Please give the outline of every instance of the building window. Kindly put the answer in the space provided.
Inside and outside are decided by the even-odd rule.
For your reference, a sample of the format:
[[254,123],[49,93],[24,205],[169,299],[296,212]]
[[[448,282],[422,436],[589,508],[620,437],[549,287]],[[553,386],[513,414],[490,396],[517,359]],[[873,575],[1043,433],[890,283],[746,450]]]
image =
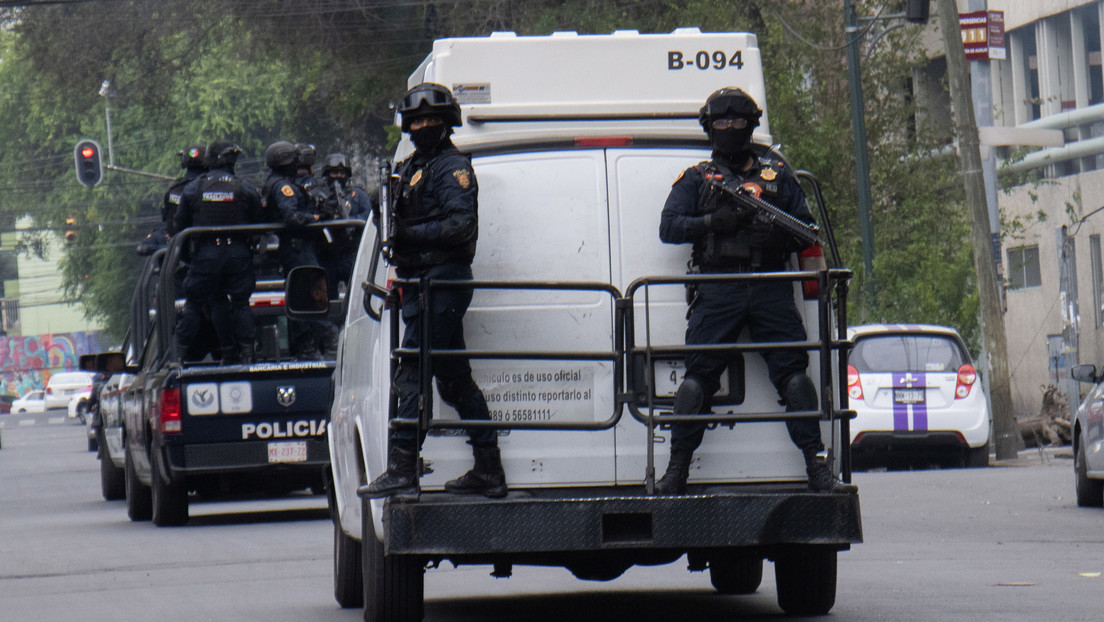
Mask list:
[[1009,248],[1007,252],[1008,262],[1008,272],[1009,288],[1014,289],[1020,289],[1041,286],[1041,278],[1038,245]]
[[1094,307],[1095,311],[1095,326],[1098,327],[1104,326],[1104,262],[1102,262],[1101,243],[1101,239],[1099,234],[1090,235],[1090,251]]

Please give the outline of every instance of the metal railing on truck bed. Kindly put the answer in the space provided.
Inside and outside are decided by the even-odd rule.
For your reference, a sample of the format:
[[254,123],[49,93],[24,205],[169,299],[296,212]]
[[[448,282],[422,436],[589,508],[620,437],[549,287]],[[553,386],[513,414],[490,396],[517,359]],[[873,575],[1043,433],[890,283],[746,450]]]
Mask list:
[[[389,408],[389,424],[393,430],[401,426],[416,427],[423,433],[436,429],[505,429],[597,431],[611,429],[621,421],[626,405],[634,418],[647,426],[652,440],[656,426],[684,421],[713,424],[815,419],[840,422],[841,439],[849,439],[849,420],[855,413],[847,409],[846,380],[847,356],[851,344],[846,338],[846,294],[851,272],[840,268],[815,271],[665,276],[646,276],[632,282],[624,295],[610,283],[472,280],[394,279],[389,290],[367,290],[366,306],[370,306],[370,296],[389,297],[392,378],[402,357],[415,357],[419,362],[419,389],[422,396],[432,395],[432,361],[448,358],[550,361],[607,361],[613,364],[613,411],[608,418],[597,421],[518,421],[433,420],[433,399],[419,399],[419,418],[397,418],[397,396],[392,392]],[[560,291],[588,291],[608,294],[614,307],[609,348],[589,350],[523,350],[435,349],[431,347],[432,314],[421,314],[419,348],[401,348],[399,287],[417,288],[420,309],[432,309],[434,292],[445,289]],[[649,289],[656,286],[684,285],[700,282],[746,282],[750,281],[816,282],[818,286],[817,311],[818,335],[803,341],[759,343],[724,343],[708,345],[657,345],[652,343]],[[742,353],[770,350],[800,350],[820,353],[820,390],[819,409],[806,411],[692,415],[659,414],[664,404],[656,403],[653,358],[680,358],[691,352]],[[636,295],[644,292],[645,343],[636,343],[635,316]],[[646,495],[654,494],[654,443],[649,443],[647,456]],[[839,442],[844,480],[851,479],[848,442]]]

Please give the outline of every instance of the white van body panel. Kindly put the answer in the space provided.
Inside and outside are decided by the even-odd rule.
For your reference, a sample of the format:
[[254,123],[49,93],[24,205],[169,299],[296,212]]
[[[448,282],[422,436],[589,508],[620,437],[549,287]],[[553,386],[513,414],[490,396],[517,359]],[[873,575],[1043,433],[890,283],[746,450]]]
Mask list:
[[[707,95],[723,86],[737,86],[749,92],[765,110],[754,140],[771,144],[761,64],[755,36],[747,33],[702,33],[695,29],[680,29],[662,36],[625,31],[609,35],[557,34],[545,37],[519,37],[511,33],[436,41],[432,52],[409,79],[410,86],[426,81],[444,84],[456,93],[465,121],[452,138],[461,151],[471,151],[479,189],[479,239],[473,270],[475,280],[568,281],[610,284],[623,294],[632,282],[643,275],[683,275],[690,257],[690,245],[662,244],[658,234],[660,214],[671,185],[684,169],[709,158],[708,143],[696,116]],[[336,503],[343,531],[361,539],[361,506],[355,489],[385,471],[387,415],[390,380],[390,315],[386,310],[379,322],[369,317],[352,294],[341,345],[330,436]],[[588,291],[482,290],[477,290],[463,324],[468,350],[602,351],[612,348],[615,310],[610,294]],[[614,428],[602,431],[508,430],[499,435],[509,488],[640,486],[644,482],[649,444],[647,428],[626,410]],[[536,417],[556,421],[604,421],[615,413],[614,368],[611,362],[472,359],[473,376],[486,395],[493,417]],[[708,432],[691,468],[690,483],[796,482],[806,480],[803,457],[790,440],[783,422],[724,425]],[[647,287],[648,315],[642,289],[634,302],[637,344],[682,345],[686,327],[685,289],[680,285]],[[434,430],[426,440],[421,455],[433,470],[419,480],[423,491],[436,491],[472,466],[471,449],[454,430]],[[746,396],[743,404],[715,412],[774,412],[783,410],[760,355],[745,355]],[[382,260],[374,277],[368,274],[376,231],[367,227],[352,282],[384,284],[388,276]],[[668,430],[656,430],[653,461],[660,473],[667,461]],[[803,301],[795,284],[798,310],[806,314],[811,339],[816,337],[816,301]],[[377,538],[383,540],[383,500],[370,501]],[[435,420],[459,419],[434,391]],[[395,155],[398,162],[413,150],[405,135]],[[812,352],[808,373],[817,382],[820,364]],[[834,438],[831,424],[821,424],[826,444]],[[686,65],[687,58],[708,58],[708,66]],[[725,66],[713,66],[714,52],[724,54]],[[671,53],[682,54],[682,67],[673,68]],[[742,66],[730,64],[738,51]]]

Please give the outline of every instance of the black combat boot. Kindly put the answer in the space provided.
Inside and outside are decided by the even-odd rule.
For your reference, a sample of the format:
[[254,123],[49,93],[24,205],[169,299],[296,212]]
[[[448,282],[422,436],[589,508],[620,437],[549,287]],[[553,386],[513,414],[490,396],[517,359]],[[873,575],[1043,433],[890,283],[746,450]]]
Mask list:
[[387,470],[369,484],[358,490],[359,495],[369,498],[380,498],[399,493],[413,493],[416,488],[416,478],[417,452],[393,446],[390,451]]
[[232,365],[239,364],[241,361],[239,352],[237,346],[225,346],[220,348],[221,362],[222,365]]
[[683,449],[672,449],[666,472],[661,479],[655,483],[655,495],[680,495],[685,493],[689,472],[689,468],[693,455],[693,450]]
[[243,343],[239,344],[239,354],[240,362],[245,365],[253,365],[256,361],[255,344],[251,342],[247,343]]
[[447,492],[457,494],[481,494],[489,498],[500,498],[506,496],[507,488],[499,447],[472,447],[475,460],[474,467],[459,478],[446,482],[444,487]]
[[835,494],[857,494],[857,486],[840,482],[834,475],[825,460],[818,457],[818,450],[815,446],[802,449],[805,460],[808,477],[808,487],[812,490],[818,492],[827,492]]

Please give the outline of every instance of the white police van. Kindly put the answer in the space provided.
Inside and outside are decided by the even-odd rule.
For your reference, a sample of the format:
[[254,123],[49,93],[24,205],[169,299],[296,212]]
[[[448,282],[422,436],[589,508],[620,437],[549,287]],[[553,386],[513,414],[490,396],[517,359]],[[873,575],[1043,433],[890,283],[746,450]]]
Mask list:
[[[764,558],[775,562],[779,605],[789,613],[826,613],[835,602],[837,552],[862,539],[857,496],[808,492],[803,457],[787,436],[784,413],[761,357],[745,342],[733,345],[726,385],[715,401],[715,423],[695,457],[686,496],[654,496],[655,465],[667,462],[671,402],[681,377],[689,245],[664,245],[658,238],[659,215],[672,183],[685,168],[709,157],[709,145],[696,116],[708,94],[723,86],[738,86],[751,94],[765,111],[754,138],[763,146],[771,143],[759,48],[753,33],[703,33],[694,27],[660,35],[623,31],[597,36],[562,33],[528,38],[500,32],[484,38],[440,39],[408,83],[439,82],[454,90],[465,119],[453,137],[458,148],[471,154],[480,189],[474,300],[464,322],[469,357],[498,429],[510,494],[498,500],[444,493],[443,483],[470,469],[472,457],[456,413],[427,385],[433,419],[421,455],[425,466],[418,496],[363,501],[356,491],[385,470],[393,361],[402,327],[389,287],[395,277],[384,257],[386,222],[365,231],[354,278],[364,289],[364,304],[349,304],[338,357],[330,427],[336,599],[344,606],[364,606],[367,620],[420,620],[422,613],[424,572],[440,563],[493,565],[495,576],[509,576],[513,565],[563,565],[581,579],[611,580],[635,564],[669,563],[687,555],[690,570],[710,571],[711,582],[722,593],[753,593],[760,584]],[[843,314],[848,273],[814,253],[774,276],[791,280],[809,331],[810,374],[821,390],[821,429],[833,464],[848,479],[845,391],[839,387],[846,361]],[[826,214],[814,207],[831,261],[835,248]],[[395,158],[399,160],[412,150],[405,137]],[[420,352],[422,360],[448,354]]]

